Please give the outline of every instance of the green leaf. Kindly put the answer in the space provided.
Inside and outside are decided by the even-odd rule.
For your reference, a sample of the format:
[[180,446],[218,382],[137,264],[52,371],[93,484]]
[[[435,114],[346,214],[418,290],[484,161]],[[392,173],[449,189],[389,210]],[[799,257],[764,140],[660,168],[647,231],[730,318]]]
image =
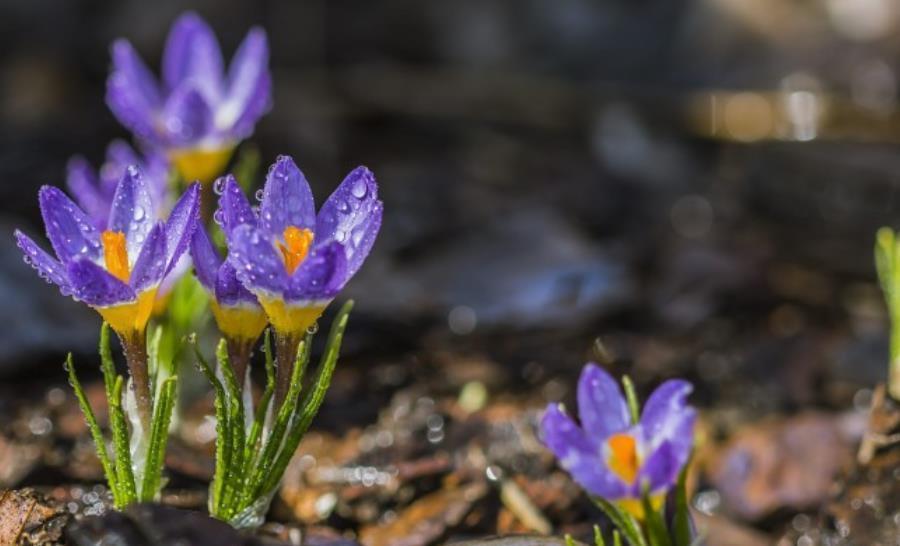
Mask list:
[[[115,506],[119,507],[123,505],[120,498],[118,483],[115,468],[109,456],[103,435],[92,408],[76,374],[74,367],[72,354],[69,352],[65,365],[70,384],[74,391],[90,432],[108,484],[112,493]],[[106,337],[108,346],[108,328],[104,322],[104,326],[107,331]],[[101,340],[103,339],[103,330],[101,330]],[[102,352],[103,342],[101,341],[101,356]],[[110,399],[112,395],[112,389],[110,389]]]
[[633,426],[639,422],[640,416],[640,407],[633,382],[627,374],[622,377],[622,382]]
[[605,542],[599,525],[595,525],[593,526],[595,546],[605,546]]
[[223,379],[227,397],[228,422],[231,451],[228,455],[229,467],[226,477],[226,486],[224,490],[224,495],[221,501],[226,510],[227,518],[231,516],[232,505],[238,498],[242,489],[245,476],[240,472],[243,468],[243,459],[246,435],[243,402],[240,387],[237,381],[230,363],[227,348],[227,344],[223,338],[218,345],[216,354],[218,369]]
[[648,533],[650,546],[672,546],[671,539],[667,528],[660,511],[654,509],[651,501],[649,492],[645,491],[641,499],[644,512],[645,526]]
[[621,536],[618,530],[613,530],[613,542],[614,546],[622,546],[621,537]]
[[126,417],[122,407],[122,392],[124,381],[122,376],[117,376],[113,389],[113,396],[108,400],[115,458],[116,473],[120,492],[120,497],[122,504],[120,508],[133,503],[137,500],[137,495],[130,451],[129,432]]
[[210,366],[200,352],[194,338],[192,343],[199,368],[213,386],[215,393],[214,407],[217,421],[216,426],[217,437],[216,444],[215,469],[209,505],[209,511],[214,516],[223,519],[224,506],[222,504],[224,489],[229,478],[230,464],[231,441],[226,398],[226,391]]
[[631,546],[649,546],[640,530],[640,526],[634,517],[618,508],[616,505],[604,499],[598,497],[593,499],[598,506],[607,515],[614,525],[624,536]]
[[675,511],[673,525],[673,532],[676,546],[691,546],[692,542],[690,516],[686,488],[686,478],[691,459],[689,456],[688,461],[680,472],[675,492]]
[[99,350],[101,361],[101,369],[104,379],[104,383],[107,400],[112,399],[116,377],[115,364],[112,355],[110,345],[110,328],[108,323],[103,322],[100,333]]
[[174,407],[177,378],[173,376],[165,380],[159,388],[153,415],[149,447],[141,491],[141,501],[146,502],[157,500],[157,494],[160,488],[169,428]]
[[317,413],[323,402],[331,381],[338,359],[343,337],[349,317],[350,312],[354,304],[353,300],[348,300],[339,311],[333,322],[326,345],[326,349],[319,366],[317,377],[312,390],[307,392],[301,405],[301,411],[287,438],[275,464],[270,472],[262,493],[268,492],[276,487],[294,454],[299,443]]
[[567,533],[564,537],[565,545],[568,546],[576,546],[575,542],[571,535]]

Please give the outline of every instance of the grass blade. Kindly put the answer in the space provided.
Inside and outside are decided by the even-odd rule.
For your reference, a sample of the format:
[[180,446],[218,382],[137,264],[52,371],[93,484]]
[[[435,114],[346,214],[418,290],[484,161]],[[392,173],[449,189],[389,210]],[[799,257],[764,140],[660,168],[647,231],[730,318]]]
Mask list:
[[161,478],[164,465],[164,459],[168,437],[169,426],[174,408],[177,377],[170,377],[163,382],[159,389],[159,393],[157,397],[155,411],[153,416],[149,447],[141,491],[141,501],[155,501],[161,483]]
[[126,417],[122,407],[122,392],[124,381],[122,376],[117,376],[113,389],[113,397],[109,400],[110,422],[112,432],[115,457],[115,464],[120,494],[121,507],[131,504],[137,500],[137,494],[131,459],[129,433]]

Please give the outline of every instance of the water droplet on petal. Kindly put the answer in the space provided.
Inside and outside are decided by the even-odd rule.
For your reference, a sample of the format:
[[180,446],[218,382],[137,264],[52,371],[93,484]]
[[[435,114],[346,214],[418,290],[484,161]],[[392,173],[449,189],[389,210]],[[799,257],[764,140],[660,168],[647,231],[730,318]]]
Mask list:
[[139,205],[137,206],[136,206],[133,213],[133,217],[135,221],[141,221],[145,216],[145,210]]
[[260,189],[255,192],[255,199],[258,201],[262,201],[264,196],[264,192],[263,189]]
[[366,196],[367,191],[367,187],[365,181],[361,179],[354,182],[351,188],[352,195],[357,198],[361,199]]

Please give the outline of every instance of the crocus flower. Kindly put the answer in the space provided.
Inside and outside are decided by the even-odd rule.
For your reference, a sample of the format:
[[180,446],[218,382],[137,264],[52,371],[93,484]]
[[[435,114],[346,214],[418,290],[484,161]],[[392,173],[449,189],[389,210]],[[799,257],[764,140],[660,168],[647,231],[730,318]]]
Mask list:
[[[242,382],[252,348],[268,322],[266,315],[256,296],[241,284],[231,261],[220,257],[204,228],[200,225],[194,233],[191,244],[191,252],[198,280],[210,295],[212,311],[217,324],[228,344],[230,360],[235,369],[235,376]],[[245,222],[255,222],[255,216],[250,204],[233,176],[229,175],[218,180],[215,186],[221,189],[219,208],[222,212],[216,216],[226,232]]]
[[269,108],[271,103],[267,37],[261,28],[253,28],[239,47],[226,73],[220,47],[211,29],[197,14],[188,11],[174,23],[167,40],[162,62],[162,81],[158,82],[128,41],[121,39],[113,43],[112,50],[113,69],[107,83],[107,103],[116,117],[138,137],[164,150],[185,180],[210,181],[224,169],[237,143],[252,133],[256,122]]
[[125,347],[142,417],[149,424],[149,388],[146,375],[145,332],[160,282],[169,273],[188,246],[195,227],[199,209],[199,184],[192,184],[174,206],[166,223],[156,219],[148,186],[138,169],[132,165],[126,169],[116,188],[106,229],[101,231],[86,213],[55,186],[43,186],[39,193],[39,201],[47,235],[56,256],[51,256],[26,235],[16,229],[15,235],[28,263],[45,279],[58,285],[64,295],[70,295],[96,309],[118,335]]
[[688,460],[692,446],[695,411],[685,403],[692,388],[691,384],[682,380],[669,380],[660,385],[650,396],[637,423],[631,422],[628,406],[617,382],[596,364],[587,364],[578,382],[577,401],[581,426],[577,425],[556,403],[548,406],[541,423],[542,438],[561,464],[589,494],[616,503],[640,519],[644,516],[640,498],[645,489],[650,493],[651,504],[658,505],[666,492],[676,484],[679,473]]
[[[289,377],[296,345],[306,330],[314,324],[327,306],[361,266],[372,248],[381,224],[383,204],[378,198],[375,176],[363,166],[353,170],[326,201],[317,216],[311,190],[306,179],[290,157],[280,156],[268,171],[258,216],[252,214],[238,200],[224,199],[215,217],[222,222],[228,242],[229,257],[242,284],[259,299],[275,331],[280,360],[279,373]],[[277,384],[276,401],[286,388],[285,379]]]

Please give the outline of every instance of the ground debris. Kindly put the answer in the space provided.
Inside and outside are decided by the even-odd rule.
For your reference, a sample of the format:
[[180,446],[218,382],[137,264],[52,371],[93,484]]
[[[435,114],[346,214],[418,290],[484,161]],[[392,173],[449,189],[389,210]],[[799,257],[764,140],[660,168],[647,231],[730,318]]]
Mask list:
[[7,545],[49,545],[63,544],[61,541],[63,528],[69,520],[69,516],[59,505],[32,489],[0,490],[0,544]]

